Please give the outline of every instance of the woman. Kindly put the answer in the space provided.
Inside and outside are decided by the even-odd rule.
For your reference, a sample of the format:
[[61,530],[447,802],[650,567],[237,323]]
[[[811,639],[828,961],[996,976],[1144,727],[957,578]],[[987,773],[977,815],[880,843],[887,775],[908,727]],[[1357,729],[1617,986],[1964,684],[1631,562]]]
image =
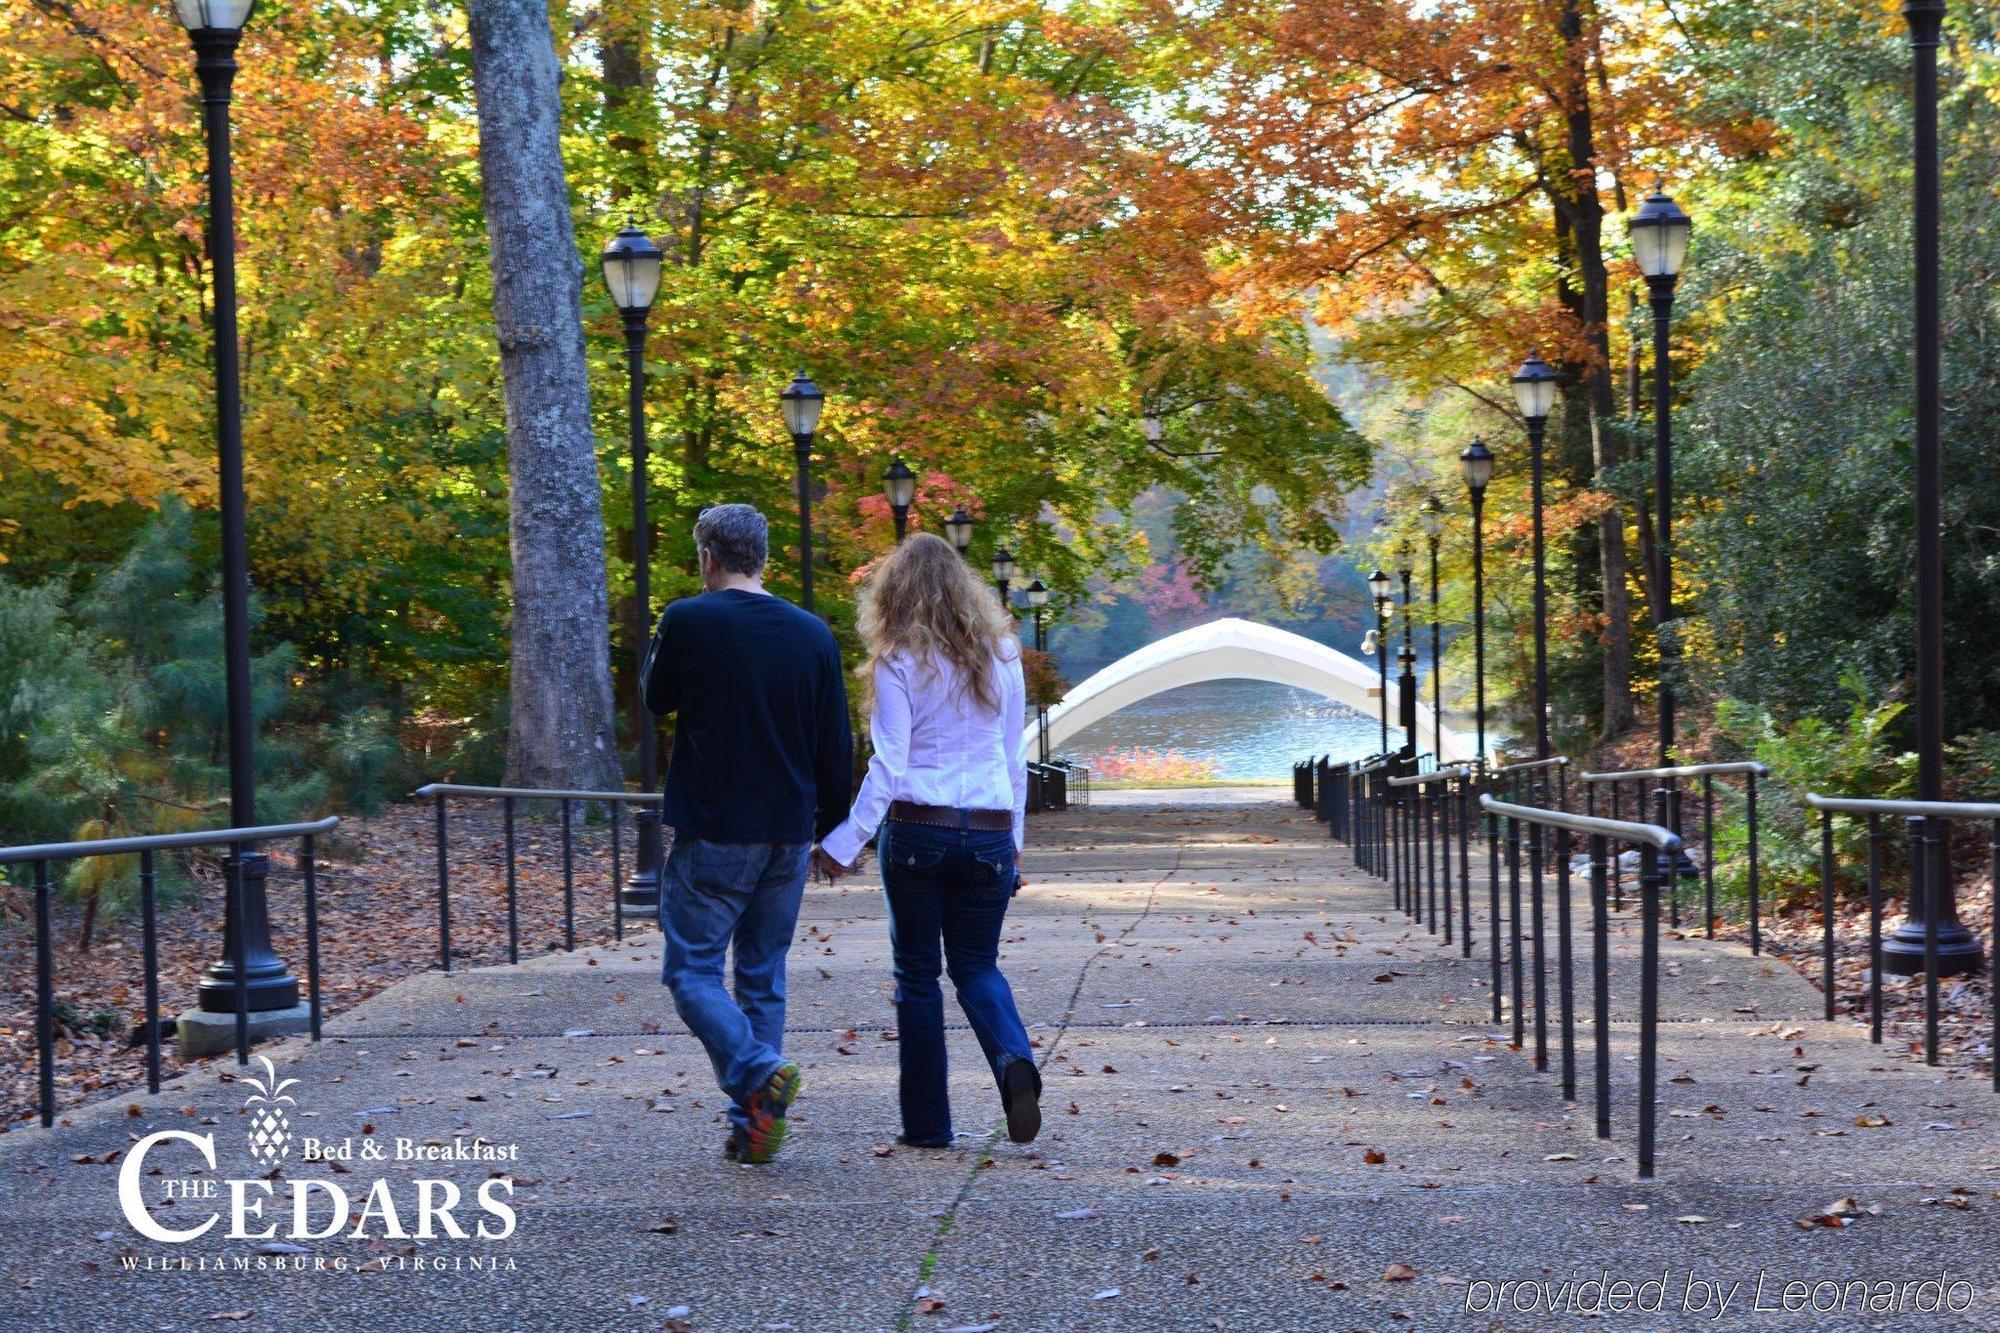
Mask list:
[[817,855],[848,868],[880,826],[878,853],[890,920],[899,1039],[902,1142],[915,1147],[946,1147],[952,1143],[940,970],[946,971],[997,1081],[1012,1141],[1028,1143],[1039,1133],[1041,1079],[1008,983],[997,967],[998,943],[1010,897],[1017,886],[1016,857],[1023,845],[1025,793],[1024,683],[1018,642],[1009,615],[954,548],[934,534],[908,538],[883,560],[862,594],[858,626],[869,656],[859,672],[868,688],[874,754],[848,819],[825,838]]

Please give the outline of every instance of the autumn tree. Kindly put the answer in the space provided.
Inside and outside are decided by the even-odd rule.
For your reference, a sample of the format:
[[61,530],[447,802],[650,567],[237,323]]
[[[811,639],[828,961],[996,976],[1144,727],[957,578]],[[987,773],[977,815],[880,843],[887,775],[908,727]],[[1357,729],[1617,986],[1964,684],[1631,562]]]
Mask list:
[[506,392],[513,569],[512,675],[508,755],[508,780],[521,785],[603,789],[621,785],[610,692],[603,522],[581,324],[581,277],[562,156],[559,69],[545,5],[539,0],[473,0],[469,7],[495,322]]
[[[1641,77],[1645,52],[1594,0],[1474,0],[1418,8],[1379,0],[1225,0],[1188,39],[1202,72],[1186,110],[1199,156],[1229,165],[1242,182],[1222,203],[1234,224],[1236,290],[1269,302],[1314,291],[1322,317],[1345,337],[1347,355],[1376,363],[1415,388],[1450,384],[1474,396],[1498,417],[1512,418],[1502,381],[1506,370],[1537,343],[1562,374],[1564,411],[1551,436],[1551,464],[1572,486],[1608,488],[1624,452],[1614,419],[1611,297],[1620,272],[1607,255],[1605,181],[1622,208],[1635,143],[1656,142],[1662,121]],[[1593,569],[1601,659],[1601,726],[1614,735],[1633,723],[1626,517],[1606,499],[1583,535],[1578,571]]]

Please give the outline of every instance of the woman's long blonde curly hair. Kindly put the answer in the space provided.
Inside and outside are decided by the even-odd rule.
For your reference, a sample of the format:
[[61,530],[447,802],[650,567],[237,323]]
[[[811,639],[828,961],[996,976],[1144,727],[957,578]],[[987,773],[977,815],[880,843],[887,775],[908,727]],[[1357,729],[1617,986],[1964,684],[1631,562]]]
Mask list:
[[878,564],[861,593],[857,625],[868,656],[858,671],[871,707],[876,666],[900,653],[934,669],[942,663],[955,668],[963,689],[986,711],[1000,708],[1000,692],[993,665],[996,651],[1006,655],[1015,638],[1011,619],[993,592],[951,545],[935,534],[921,533],[908,537]]

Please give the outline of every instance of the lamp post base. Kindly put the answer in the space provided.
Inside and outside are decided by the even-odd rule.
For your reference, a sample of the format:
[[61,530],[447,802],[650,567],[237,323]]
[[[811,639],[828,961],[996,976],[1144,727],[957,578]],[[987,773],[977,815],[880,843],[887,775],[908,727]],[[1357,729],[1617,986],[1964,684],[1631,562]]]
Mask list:
[[635,868],[619,891],[620,903],[624,908],[657,909],[660,901],[661,868],[663,859],[660,817],[657,812],[649,808],[641,810],[634,815],[636,847]]
[[[1983,960],[1981,942],[1973,932],[1955,919],[1939,922],[1938,947],[1939,972],[1941,976],[1966,975],[1980,970]],[[1924,922],[1907,919],[1885,938],[1882,944],[1882,968],[1885,974],[1899,976],[1919,975],[1924,971]]]
[[258,852],[225,860],[225,886],[232,875],[241,875],[242,922],[236,919],[235,905],[226,887],[223,957],[208,966],[198,986],[198,1008],[204,1012],[233,1015],[236,1009],[235,941],[237,932],[242,930],[247,1010],[252,1013],[291,1009],[300,1004],[299,984],[271,948],[265,889],[269,871],[269,858]]
[[[178,1056],[185,1061],[235,1050],[236,1036],[234,1015],[216,1013],[201,1008],[191,1008],[179,1015],[175,1030]],[[247,1037],[252,1044],[273,1037],[293,1035],[310,1031],[311,1009],[309,1004],[300,1003],[287,1008],[253,1012],[248,1016]]]

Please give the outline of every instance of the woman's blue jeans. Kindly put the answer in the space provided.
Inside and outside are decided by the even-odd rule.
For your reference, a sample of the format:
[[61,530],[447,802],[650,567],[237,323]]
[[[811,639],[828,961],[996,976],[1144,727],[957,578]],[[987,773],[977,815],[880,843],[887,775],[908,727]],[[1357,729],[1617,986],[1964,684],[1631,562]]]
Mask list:
[[997,1080],[1014,1060],[1033,1060],[1032,1050],[1009,985],[997,966],[998,942],[1016,878],[1014,841],[1010,831],[966,830],[890,821],[883,825],[878,851],[890,920],[900,1057],[900,1104],[905,1136],[913,1144],[949,1143],[952,1129],[946,1082],[947,1062],[940,971],[950,976],[961,1007]]

